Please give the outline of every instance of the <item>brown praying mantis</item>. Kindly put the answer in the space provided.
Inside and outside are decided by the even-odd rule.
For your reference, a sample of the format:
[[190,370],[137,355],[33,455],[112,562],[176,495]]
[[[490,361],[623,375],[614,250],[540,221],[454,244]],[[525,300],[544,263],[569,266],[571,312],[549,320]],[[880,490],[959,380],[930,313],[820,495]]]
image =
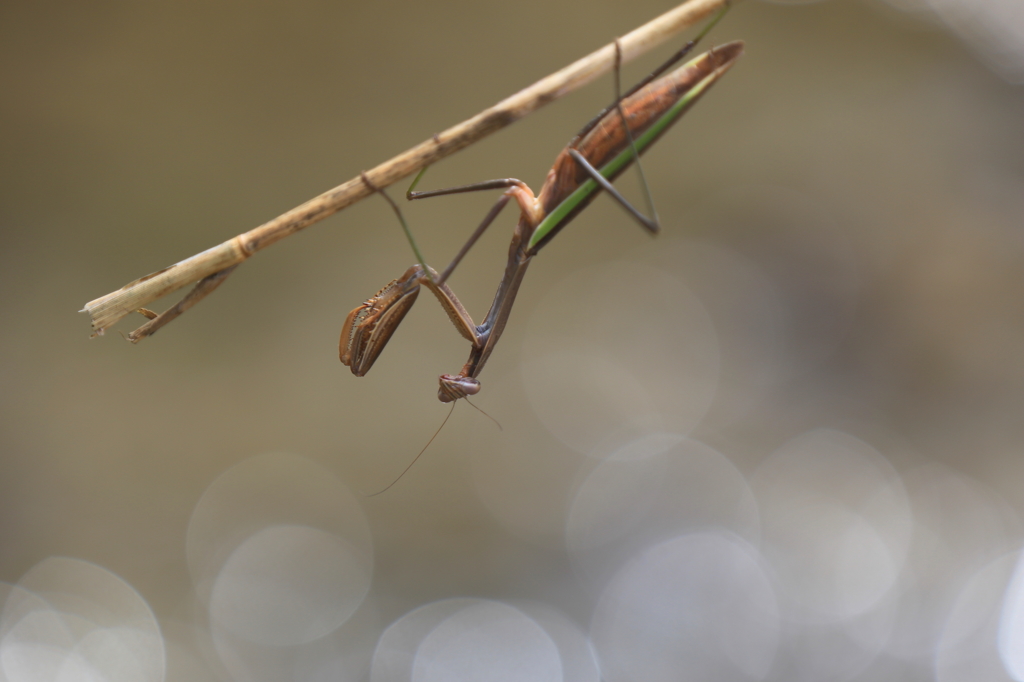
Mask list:
[[[505,328],[522,280],[534,256],[596,197],[603,189],[652,235],[660,229],[648,195],[652,218],[642,215],[610,183],[635,160],[639,171],[639,157],[733,65],[744,50],[740,40],[716,47],[663,76],[720,20],[723,11],[693,40],[622,96],[618,95],[621,49],[616,41],[615,101],[584,126],[558,155],[538,195],[519,179],[506,178],[444,189],[414,192],[422,171],[405,196],[410,200],[460,193],[498,189],[505,190],[457,255],[440,275],[424,263],[399,208],[382,189],[375,187],[364,174],[363,181],[387,200],[400,219],[419,262],[348,314],[339,343],[340,359],[357,376],[363,376],[370,369],[417,298],[422,285],[432,290],[460,334],[471,343],[470,357],[458,374],[440,375],[438,399],[447,403],[479,393],[478,377]],[[477,326],[446,281],[464,256],[512,198],[516,201],[521,213],[512,237],[506,267],[491,306],[483,322]]]

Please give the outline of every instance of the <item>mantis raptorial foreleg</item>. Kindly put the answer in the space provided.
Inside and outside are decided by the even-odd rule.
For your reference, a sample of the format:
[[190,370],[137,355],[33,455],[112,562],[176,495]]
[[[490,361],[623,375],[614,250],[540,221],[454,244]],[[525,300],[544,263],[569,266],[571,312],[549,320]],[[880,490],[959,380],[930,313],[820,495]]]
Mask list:
[[445,284],[437,282],[437,274],[432,268],[414,265],[400,278],[392,281],[364,303],[350,312],[343,328],[340,347],[340,359],[357,376],[363,376],[371,367],[419,295],[420,287],[425,286],[433,292],[462,336],[475,345],[479,343],[476,325],[453,291]]

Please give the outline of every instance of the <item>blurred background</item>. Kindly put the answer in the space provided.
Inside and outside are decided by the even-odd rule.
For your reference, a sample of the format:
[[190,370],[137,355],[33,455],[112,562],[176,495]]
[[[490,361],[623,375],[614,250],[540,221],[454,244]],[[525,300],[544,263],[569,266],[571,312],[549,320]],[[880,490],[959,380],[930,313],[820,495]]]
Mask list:
[[[0,364],[0,681],[51,680],[1005,680],[1024,680],[1024,414],[1024,10],[1018,0],[917,0],[737,5],[708,41],[747,40],[745,57],[644,159],[664,231],[652,241],[610,201],[601,197],[535,259],[475,402],[504,428],[462,403],[418,463],[384,495],[367,497],[396,479],[449,412],[436,398],[437,375],[460,369],[469,347],[426,294],[368,375],[357,379],[336,359],[344,316],[415,261],[385,203],[371,198],[251,258],[208,300],[136,347],[113,331],[92,341],[83,303],[249,229],[458,122],[672,7],[668,2],[330,3],[156,2],[9,2],[0,7],[0,307],[5,323]],[[423,189],[513,175],[538,188],[559,149],[613,94],[607,77],[430,169]],[[496,197],[452,196],[405,207],[428,262],[444,266]],[[501,273],[514,218],[508,210],[449,282],[476,319],[482,319]],[[624,83],[640,78],[676,47],[668,45],[625,68]],[[619,182],[629,196],[640,199],[633,173]]]

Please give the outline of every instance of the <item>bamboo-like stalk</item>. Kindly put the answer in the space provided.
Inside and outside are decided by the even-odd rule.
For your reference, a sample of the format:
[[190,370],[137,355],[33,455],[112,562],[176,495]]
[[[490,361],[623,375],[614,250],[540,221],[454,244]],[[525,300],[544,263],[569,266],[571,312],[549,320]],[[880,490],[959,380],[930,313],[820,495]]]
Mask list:
[[[237,265],[258,251],[372,194],[370,187],[357,176],[256,228],[175,264],[134,281],[115,291],[87,303],[83,311],[91,316],[94,335],[100,335],[122,318],[161,297],[194,282],[200,282],[182,301],[131,333],[128,338],[134,343],[152,334],[214,290]],[[615,59],[615,44],[610,43],[461,123],[442,132],[366,172],[369,179],[376,187],[386,187],[520,119],[542,106],[561,97],[590,82],[613,68]],[[729,0],[687,0],[678,6],[619,39],[623,60],[628,61],[644,53],[728,4]]]

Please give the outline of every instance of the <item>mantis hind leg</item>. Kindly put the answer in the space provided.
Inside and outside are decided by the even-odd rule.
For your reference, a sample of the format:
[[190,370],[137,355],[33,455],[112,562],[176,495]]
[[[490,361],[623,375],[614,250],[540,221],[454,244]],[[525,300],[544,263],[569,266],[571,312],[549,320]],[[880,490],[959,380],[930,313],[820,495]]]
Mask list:
[[625,132],[637,171],[650,218],[645,216],[631,204],[581,155],[570,147],[569,153],[588,174],[643,227],[653,234],[658,232],[660,228],[659,221],[650,190],[639,156],[633,135],[622,107],[622,101],[653,81],[688,55],[701,39],[711,31],[727,12],[730,6],[728,2],[698,35],[688,42],[661,65],[634,85],[625,93],[621,93],[621,78],[622,50],[620,41],[615,39],[614,92],[615,99],[579,131],[577,139],[581,138],[593,129],[614,108]]
[[[633,135],[622,107],[622,96],[620,92],[620,77],[622,54],[620,41],[616,39],[615,44],[616,56],[614,73],[615,95],[616,99],[615,107],[629,143],[635,165],[644,195],[650,218],[645,217],[623,198],[585,159],[574,150],[570,150],[577,162],[583,161],[584,167],[598,183],[616,199],[646,229],[652,233],[657,233],[660,229],[659,221],[652,196],[640,160],[640,154],[636,147]],[[693,40],[688,47],[692,48]]]

